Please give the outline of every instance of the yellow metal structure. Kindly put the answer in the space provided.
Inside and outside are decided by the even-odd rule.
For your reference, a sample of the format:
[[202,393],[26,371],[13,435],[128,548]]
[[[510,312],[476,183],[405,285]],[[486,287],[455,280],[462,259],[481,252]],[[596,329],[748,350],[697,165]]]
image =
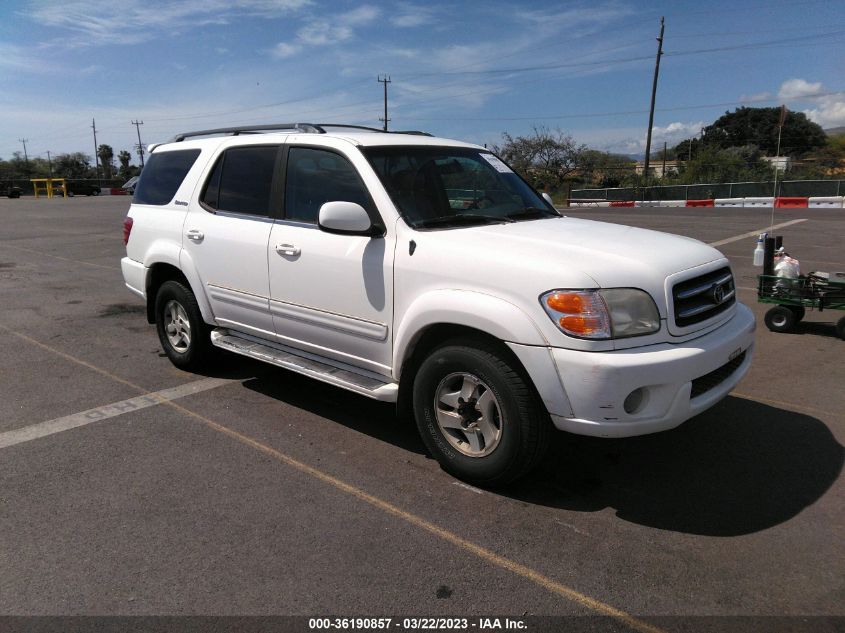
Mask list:
[[39,193],[45,193],[47,198],[51,198],[55,195],[60,195],[67,198],[67,186],[65,178],[34,178],[32,180],[35,198],[39,198]]

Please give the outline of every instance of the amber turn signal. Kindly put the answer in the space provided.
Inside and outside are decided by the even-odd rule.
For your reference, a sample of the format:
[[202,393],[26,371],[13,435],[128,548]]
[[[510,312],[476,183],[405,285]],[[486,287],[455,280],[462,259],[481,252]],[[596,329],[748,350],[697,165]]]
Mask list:
[[548,307],[557,312],[567,314],[579,314],[589,310],[589,306],[583,295],[577,293],[557,292],[548,296],[546,300]]
[[604,331],[604,322],[602,318],[598,316],[567,315],[560,318],[560,326],[566,330],[577,335],[589,336]]

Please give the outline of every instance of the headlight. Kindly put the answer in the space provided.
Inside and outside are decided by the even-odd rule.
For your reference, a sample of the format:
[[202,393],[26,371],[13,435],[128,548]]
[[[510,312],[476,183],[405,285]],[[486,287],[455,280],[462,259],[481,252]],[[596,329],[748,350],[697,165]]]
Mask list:
[[649,294],[639,289],[620,288],[600,290],[555,290],[544,294],[540,298],[542,306],[560,330],[567,334],[581,338],[598,339],[622,338],[652,333],[660,330],[660,319],[655,303]]

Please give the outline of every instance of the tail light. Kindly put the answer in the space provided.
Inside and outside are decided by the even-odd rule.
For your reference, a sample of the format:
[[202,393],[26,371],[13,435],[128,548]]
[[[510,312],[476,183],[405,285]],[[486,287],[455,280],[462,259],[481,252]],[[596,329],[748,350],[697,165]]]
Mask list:
[[128,244],[129,239],[133,225],[133,219],[131,216],[127,216],[123,222],[123,241],[124,245]]

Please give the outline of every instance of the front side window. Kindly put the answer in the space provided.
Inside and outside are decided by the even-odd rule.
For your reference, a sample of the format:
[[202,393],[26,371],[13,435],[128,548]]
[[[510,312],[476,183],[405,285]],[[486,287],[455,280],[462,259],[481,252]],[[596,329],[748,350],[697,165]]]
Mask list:
[[201,200],[204,206],[213,210],[267,217],[270,213],[271,191],[278,150],[278,146],[246,146],[226,149],[218,159],[206,184]]
[[355,202],[371,212],[373,206],[368,193],[354,168],[347,159],[335,153],[323,150],[299,147],[291,147],[288,155],[285,194],[285,219],[317,224],[320,207],[326,202],[339,201]]
[[560,217],[558,213],[523,180],[492,153],[470,148],[442,147],[367,147],[364,152],[400,213],[409,225],[415,228],[443,228],[463,225],[508,222],[549,217]]
[[160,205],[166,205],[172,200],[188,172],[195,162],[200,153],[199,149],[165,151],[155,152],[150,156],[142,172],[135,191],[133,203],[137,204]]

